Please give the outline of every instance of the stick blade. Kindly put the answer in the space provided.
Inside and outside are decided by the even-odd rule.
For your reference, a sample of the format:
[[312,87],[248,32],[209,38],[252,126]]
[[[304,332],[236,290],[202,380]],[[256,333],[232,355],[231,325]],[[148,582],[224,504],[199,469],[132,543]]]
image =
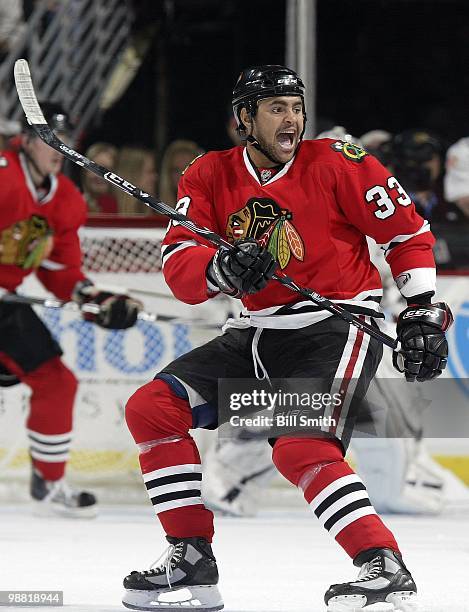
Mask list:
[[19,59],[15,62],[14,71],[14,75],[16,88],[20,102],[29,124],[35,126],[47,125],[46,121],[39,105],[33,86],[28,63],[25,59]]

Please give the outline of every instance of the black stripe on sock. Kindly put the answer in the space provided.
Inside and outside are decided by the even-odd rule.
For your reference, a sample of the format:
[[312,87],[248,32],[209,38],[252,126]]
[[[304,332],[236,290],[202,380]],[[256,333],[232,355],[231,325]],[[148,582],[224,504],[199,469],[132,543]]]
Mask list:
[[157,505],[169,501],[177,500],[186,498],[199,497],[201,496],[201,489],[194,489],[192,490],[178,491],[157,496],[151,499],[152,504]]
[[351,503],[340,510],[334,514],[326,521],[324,525],[325,529],[330,530],[334,524],[347,515],[360,508],[363,508],[372,505],[369,499],[362,499]]
[[53,442],[45,441],[39,439],[30,434],[28,434],[29,439],[34,442],[50,446],[55,446],[63,444],[70,444],[72,440],[69,438],[65,439],[62,441]]
[[162,477],[151,480],[145,483],[146,488],[149,489],[159,486],[180,482],[191,481],[202,481],[202,473],[183,473],[181,474],[175,474]]
[[314,512],[318,518],[322,515],[324,511],[341,498],[353,492],[361,490],[366,490],[364,484],[360,482],[355,482],[348,485],[346,485],[336,491],[329,496],[318,506]]

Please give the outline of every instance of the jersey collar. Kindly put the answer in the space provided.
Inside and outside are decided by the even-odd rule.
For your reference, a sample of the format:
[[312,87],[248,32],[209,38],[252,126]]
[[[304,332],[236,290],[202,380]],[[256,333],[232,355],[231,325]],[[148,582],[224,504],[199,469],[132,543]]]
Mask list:
[[25,178],[26,184],[34,200],[41,205],[51,201],[56,192],[58,184],[57,177],[49,173],[49,190],[43,195],[41,195],[36,188],[32,179],[27,162],[26,156],[20,152],[19,155],[20,162]]
[[248,154],[247,147],[245,147],[243,151],[243,158],[246,168],[249,173],[256,181],[261,187],[265,187],[269,185],[283,177],[288,171],[295,159],[296,155],[280,170],[270,179],[266,182],[262,183],[250,158]]

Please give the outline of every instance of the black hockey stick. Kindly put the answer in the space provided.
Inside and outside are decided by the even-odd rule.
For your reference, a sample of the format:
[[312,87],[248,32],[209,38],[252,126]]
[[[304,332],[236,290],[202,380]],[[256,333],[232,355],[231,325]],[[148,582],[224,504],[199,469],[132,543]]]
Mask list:
[[[44,298],[14,293],[6,292],[0,295],[0,302],[9,303],[33,305],[38,305],[46,308],[61,309],[82,313],[99,314],[101,308],[98,304],[90,303],[79,304],[72,301],[65,301],[53,298]],[[190,319],[167,315],[144,312],[138,312],[138,320],[150,322],[187,325],[200,327],[210,329],[220,329],[221,325],[215,325],[207,321],[200,319]]]
[[[27,60],[20,59],[15,62],[14,72],[16,87],[20,101],[28,122],[42,140],[54,149],[62,153],[66,158],[83,167],[111,183],[130,195],[142,202],[155,211],[168,217],[189,230],[214,244],[232,250],[236,247],[207,228],[200,227],[166,204],[153,198],[148,194],[118,175],[88,159],[65,144],[57,137],[47,123],[40,108],[34,89]],[[297,293],[383,343],[393,349],[397,351],[398,341],[370,325],[349,312],[344,308],[310,289],[300,286],[292,279],[283,273],[279,272],[272,277],[291,290]]]

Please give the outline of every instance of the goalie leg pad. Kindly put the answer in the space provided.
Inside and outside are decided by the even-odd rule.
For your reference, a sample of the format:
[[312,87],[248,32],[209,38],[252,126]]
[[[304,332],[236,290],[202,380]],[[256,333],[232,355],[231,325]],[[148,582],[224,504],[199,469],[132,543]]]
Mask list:
[[254,516],[258,511],[263,490],[269,485],[276,473],[271,457],[271,448],[265,439],[245,439],[241,436],[235,439],[219,439],[204,458],[205,471],[204,475],[203,496],[205,503],[213,510],[233,516]]

